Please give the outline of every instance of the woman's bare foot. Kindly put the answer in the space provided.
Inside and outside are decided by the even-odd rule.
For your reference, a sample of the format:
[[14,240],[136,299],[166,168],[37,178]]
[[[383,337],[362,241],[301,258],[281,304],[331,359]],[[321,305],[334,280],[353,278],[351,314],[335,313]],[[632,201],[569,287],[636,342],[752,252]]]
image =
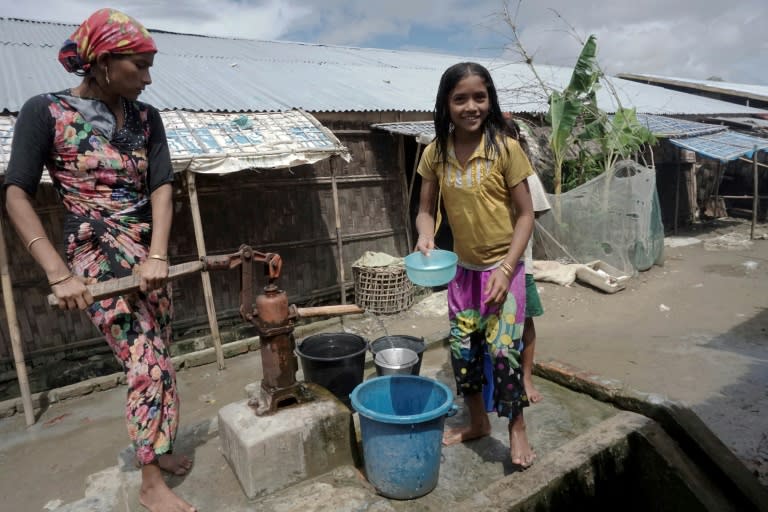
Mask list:
[[535,453],[528,442],[525,424],[522,412],[509,424],[510,450],[512,463],[526,469],[531,466],[536,457]]
[[140,504],[151,512],[196,512],[197,509],[178,496],[168,487],[163,478],[159,467],[155,464],[150,464],[142,467],[142,481],[139,498]]
[[543,398],[543,396],[534,385],[531,376],[525,377],[524,375],[524,386],[529,402],[533,404],[540,402]]
[[177,476],[183,476],[190,470],[193,464],[192,460],[184,455],[170,454],[163,454],[158,457],[158,466],[163,470]]

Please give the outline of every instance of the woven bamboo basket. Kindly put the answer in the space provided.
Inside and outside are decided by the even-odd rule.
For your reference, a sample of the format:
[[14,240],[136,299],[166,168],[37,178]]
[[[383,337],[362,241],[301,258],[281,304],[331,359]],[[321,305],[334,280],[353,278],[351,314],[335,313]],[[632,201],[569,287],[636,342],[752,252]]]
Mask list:
[[359,307],[377,314],[392,314],[401,312],[411,307],[413,303],[415,288],[413,284],[408,278],[404,266],[368,267],[354,266],[353,272],[355,287],[355,302]]

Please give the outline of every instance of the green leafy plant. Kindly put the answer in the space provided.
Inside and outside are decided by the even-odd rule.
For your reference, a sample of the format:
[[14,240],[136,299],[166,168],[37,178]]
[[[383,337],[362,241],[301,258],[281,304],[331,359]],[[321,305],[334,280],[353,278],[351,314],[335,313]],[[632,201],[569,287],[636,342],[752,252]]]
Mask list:
[[595,126],[597,108],[596,91],[600,73],[596,65],[596,54],[597,50],[596,39],[592,34],[584,45],[574,68],[569,84],[562,92],[554,90],[549,95],[549,110],[545,118],[552,128],[549,140],[550,148],[553,152],[554,164],[554,188],[555,194],[560,194],[562,186],[562,172],[566,157],[577,137],[576,130],[577,125],[581,122],[586,128],[584,132],[599,130],[600,126]]
[[597,94],[604,76],[597,59],[597,41],[595,35],[590,35],[583,44],[568,84],[562,91],[553,88],[544,82],[536,70],[532,58],[526,51],[518,37],[516,21],[517,13],[510,15],[509,6],[505,4],[504,17],[511,28],[517,48],[542,88],[548,96],[549,108],[545,119],[552,129],[548,142],[553,155],[554,171],[553,187],[556,195],[580,185],[604,172],[610,173],[618,160],[628,158],[637,153],[647,144],[653,144],[656,138],[638,121],[635,108],[624,108],[617,93],[610,83],[606,82],[608,89],[618,106],[614,115],[610,116],[597,106]]

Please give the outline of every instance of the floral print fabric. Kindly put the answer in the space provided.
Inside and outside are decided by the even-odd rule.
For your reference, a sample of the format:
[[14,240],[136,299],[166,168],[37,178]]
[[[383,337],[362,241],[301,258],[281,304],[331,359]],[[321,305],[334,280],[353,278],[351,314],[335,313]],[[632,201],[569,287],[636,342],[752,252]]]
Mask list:
[[462,394],[480,393],[486,378],[483,371],[484,353],[489,353],[493,366],[494,390],[493,403],[498,415],[513,420],[529,403],[523,384],[520,354],[523,348],[522,340],[526,303],[524,266],[521,261],[516,267],[509,285],[507,298],[502,305],[486,306],[483,302],[485,298],[483,291],[493,270],[476,271],[459,266],[455,278],[448,286],[448,306],[449,310],[451,359],[458,392]]
[[[75,274],[99,281],[130,275],[135,267],[146,259],[151,236],[151,212],[147,182],[148,163],[146,146],[130,150],[120,145],[120,131],[109,138],[98,131],[88,119],[96,117],[97,108],[73,108],[64,95],[51,95],[49,110],[55,124],[52,155],[47,163],[50,174],[68,212],[65,222],[66,252],[68,263]],[[171,451],[178,424],[178,402],[174,371],[169,355],[172,309],[168,288],[146,293],[139,292],[95,302],[87,311],[125,369],[128,383],[126,418],[129,434],[135,446],[138,460],[143,464],[151,463],[160,455]],[[149,140],[147,111],[141,103],[130,103],[126,127],[134,123],[142,128],[144,140]]]

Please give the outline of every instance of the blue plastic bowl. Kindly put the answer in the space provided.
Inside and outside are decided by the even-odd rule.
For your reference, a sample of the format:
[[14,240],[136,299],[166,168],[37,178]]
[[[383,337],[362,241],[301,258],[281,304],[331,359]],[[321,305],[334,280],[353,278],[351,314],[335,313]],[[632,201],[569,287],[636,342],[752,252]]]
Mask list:
[[446,285],[455,277],[458,257],[454,252],[437,249],[433,249],[429,254],[429,256],[425,256],[419,251],[407,255],[404,259],[408,278],[415,284],[422,286],[429,287]]

